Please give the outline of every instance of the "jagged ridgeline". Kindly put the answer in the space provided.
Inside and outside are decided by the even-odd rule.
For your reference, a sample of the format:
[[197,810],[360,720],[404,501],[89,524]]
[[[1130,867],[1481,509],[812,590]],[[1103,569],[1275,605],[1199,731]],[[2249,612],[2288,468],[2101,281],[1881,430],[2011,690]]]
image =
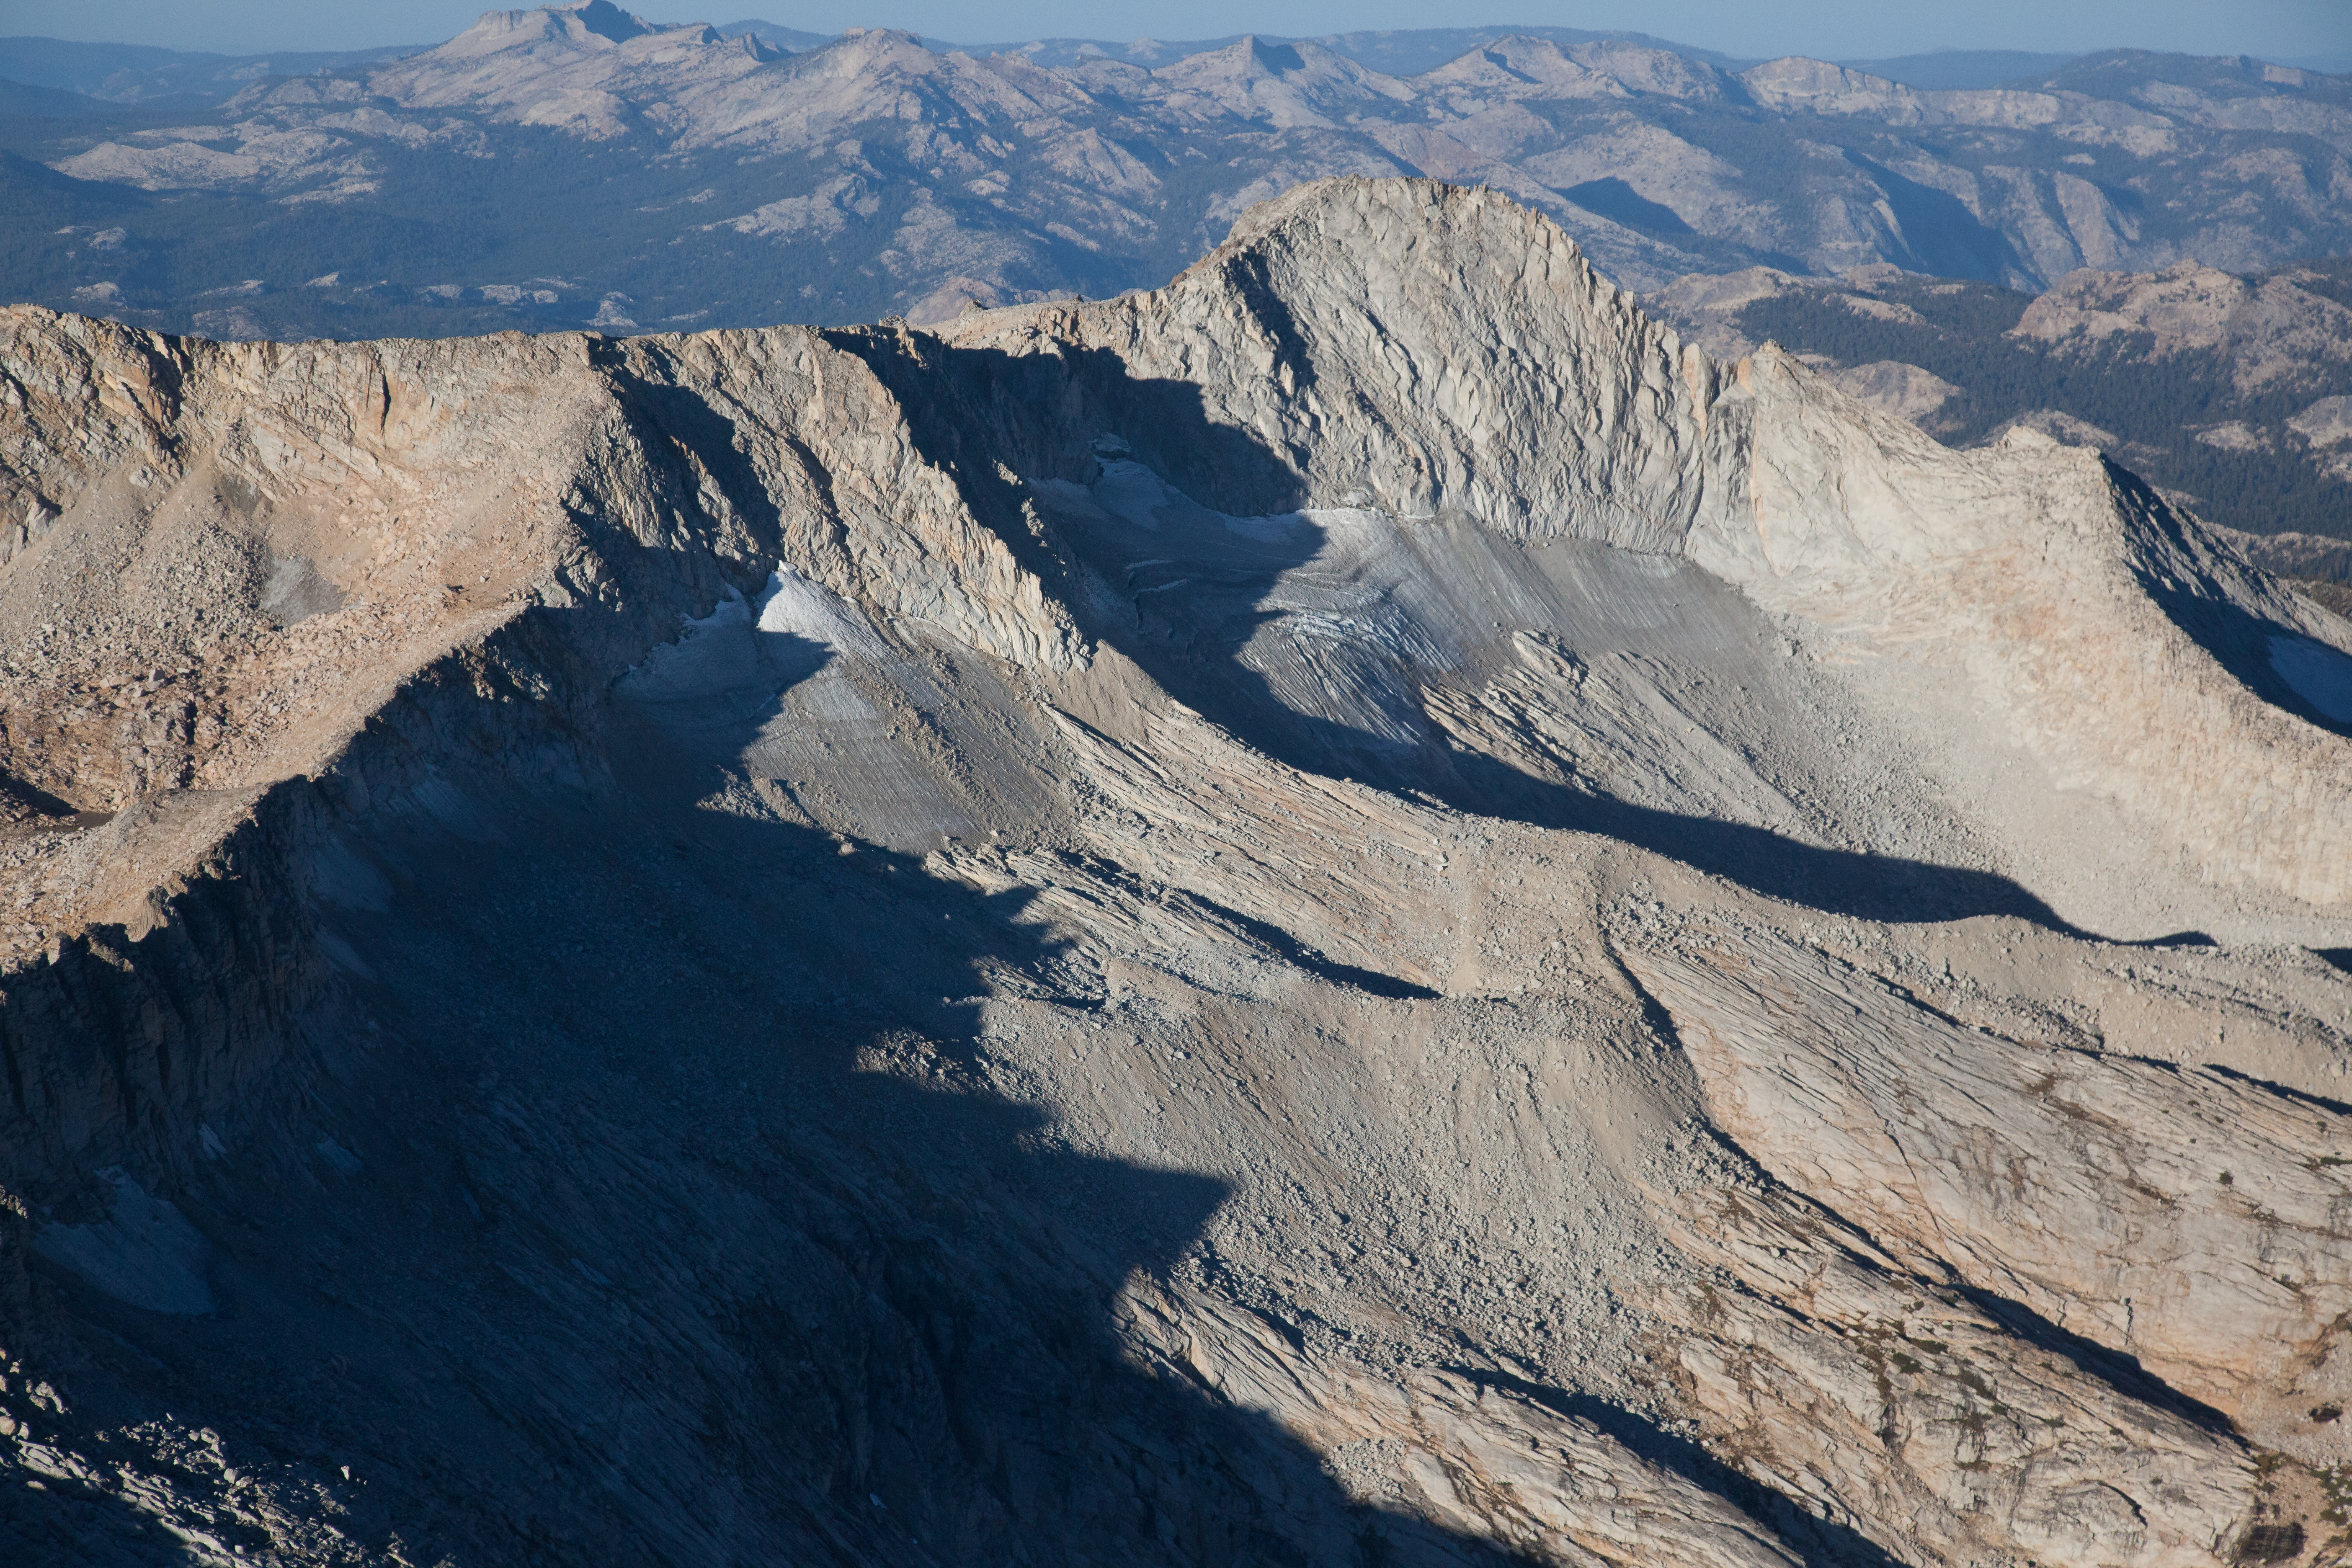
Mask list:
[[0,1538],[26,1561],[2191,1564],[2330,1560],[2343,1503],[2352,1295],[2344,931],[2352,883],[2352,627],[2279,585],[2123,467],[2027,431],[1955,453],[1769,349],[1722,363],[1646,319],[1548,218],[1494,192],[1391,178],[1314,183],[1243,215],[1228,241],[1157,292],[969,313],[948,326],[225,345],[19,306],[0,315]]

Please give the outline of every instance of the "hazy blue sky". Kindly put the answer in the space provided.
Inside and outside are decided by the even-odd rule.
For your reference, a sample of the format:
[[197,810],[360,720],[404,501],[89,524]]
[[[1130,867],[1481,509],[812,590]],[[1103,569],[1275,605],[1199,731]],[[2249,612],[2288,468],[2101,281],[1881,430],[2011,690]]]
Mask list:
[[[652,0],[641,13],[655,20],[728,22],[750,16],[825,33],[853,25],[900,26],[955,41],[994,42],[1048,37],[1202,38],[1251,30],[1281,35],[1508,22],[1635,30],[1746,57],[1801,53],[1829,58],[1870,58],[1948,47],[2071,52],[2120,45],[2212,54],[2248,53],[2269,58],[2352,55],[2352,0],[1591,0],[1437,5],[1420,0],[1150,0],[1114,7],[1086,0],[828,0],[792,5],[722,0],[719,11]],[[317,4],[289,0],[0,0],[0,34],[135,42],[234,53],[438,41],[466,27],[484,7],[467,0]]]

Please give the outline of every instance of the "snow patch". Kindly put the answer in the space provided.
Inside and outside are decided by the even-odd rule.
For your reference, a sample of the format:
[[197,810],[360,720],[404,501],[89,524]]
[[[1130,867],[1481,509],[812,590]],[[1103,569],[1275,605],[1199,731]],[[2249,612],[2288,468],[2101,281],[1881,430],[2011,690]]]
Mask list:
[[149,1195],[121,1167],[110,1167],[98,1173],[115,1188],[108,1218],[86,1225],[47,1225],[33,1241],[33,1250],[105,1294],[139,1308],[182,1316],[211,1312],[214,1303],[204,1271],[210,1245],[172,1204]]
[[[784,565],[777,569],[756,599],[748,601],[731,588],[707,617],[684,619],[678,640],[656,648],[623,677],[619,689],[624,697],[666,713],[665,723],[724,724],[755,719],[782,693],[820,676],[835,657],[852,657],[876,663],[887,661],[888,651],[859,611]],[[864,711],[852,692],[845,700]]]
[[693,701],[722,696],[744,686],[766,684],[753,632],[755,609],[731,586],[708,616],[683,618],[677,641],[657,647],[623,677],[619,686],[624,694],[641,701]]
[[791,635],[820,645],[839,655],[853,655],[880,661],[889,654],[861,614],[831,593],[785,566],[776,570],[758,605],[757,627],[761,633]]

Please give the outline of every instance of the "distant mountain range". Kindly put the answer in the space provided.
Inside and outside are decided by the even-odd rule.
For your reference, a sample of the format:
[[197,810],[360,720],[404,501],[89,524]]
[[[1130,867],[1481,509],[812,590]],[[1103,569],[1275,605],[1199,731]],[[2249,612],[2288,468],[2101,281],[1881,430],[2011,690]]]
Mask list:
[[1,42],[0,273],[7,297],[225,337],[425,334],[597,325],[606,330],[949,316],[963,307],[1157,286],[1213,244],[1248,205],[1319,174],[1415,173],[1502,189],[1559,220],[1607,272],[1635,289],[1760,266],[1800,278],[1881,264],[2033,293],[2082,267],[2150,272],[2185,261],[2245,273],[2352,249],[2352,80],[2274,64],[2121,51],[2081,58],[1945,54],[1880,64],[1932,86],[1796,57],[1753,65],[1635,37],[1554,29],[1466,29],[1111,46],[1057,39],[990,53],[944,49],[899,32],[855,30],[830,39],[753,22],[667,28],[595,0],[545,11],[498,12],[435,49],[241,58],[39,40]]
[[[0,37],[0,78],[13,84],[54,88],[109,101],[151,100],[172,93],[224,99],[262,77],[304,74],[428,52],[430,45],[397,46],[350,51],[230,56],[135,45],[73,42],[43,37]],[[1311,42],[1389,74],[1414,76],[1510,37],[1534,37],[1559,43],[1617,42],[1666,50],[1736,71],[1764,63],[1634,32],[1517,26],[1360,31],[1308,37],[1256,35],[1271,44]],[[2083,56],[2068,53],[1944,48],[1918,54],[1833,62],[1852,69],[1923,89],[1986,89],[2050,75]],[[1231,47],[1248,34],[1176,42],[1142,38],[1120,41],[1060,37],[983,45],[922,39],[934,52],[1018,53],[1043,66],[1064,66],[1107,58],[1153,67]],[[786,52],[804,52],[832,43],[837,37],[749,17],[715,27],[722,37],[752,36]],[[2352,72],[2352,51],[2337,56],[2271,62],[2319,72]]]
[[[430,44],[345,51],[232,56],[137,45],[75,42],[43,37],[0,37],[0,79],[16,85],[60,89],[110,102],[150,101],[174,94],[218,100],[265,77],[300,75],[428,53]],[[1311,42],[1389,74],[1415,75],[1507,37],[1535,36],[1565,45],[1614,41],[1666,50],[1735,70],[1760,63],[1637,33],[1556,27],[1490,26],[1476,28],[1359,31],[1305,38],[1261,35],[1269,43]],[[1925,54],[1837,63],[1919,89],[1984,89],[2057,70],[2079,56],[2061,53],[1943,49]],[[1184,42],[1055,38],[980,45],[922,40],[934,52],[1018,53],[1043,66],[1065,66],[1109,58],[1152,68],[1233,46],[1245,34]],[[836,37],[749,17],[715,27],[724,37],[751,36],[785,52],[803,52],[830,44]],[[2313,68],[2352,68],[2351,55],[2340,62],[2308,62]]]

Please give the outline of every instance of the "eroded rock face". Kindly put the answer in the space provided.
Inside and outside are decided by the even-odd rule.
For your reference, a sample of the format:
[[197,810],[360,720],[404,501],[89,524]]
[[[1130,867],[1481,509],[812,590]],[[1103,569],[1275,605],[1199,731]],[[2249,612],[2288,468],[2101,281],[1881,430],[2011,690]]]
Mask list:
[[1954,454],[1769,352],[1725,367],[1650,323],[1547,221],[1490,191],[1347,180],[1294,192],[1156,294],[968,315],[953,327],[225,347],[21,310],[5,318],[0,499],[52,519],[0,568],[5,650],[0,1294],[7,1458],[44,1487],[0,1489],[0,1526],[43,1549],[162,1538],[302,1562],[716,1559],[2194,1564],[2321,1532],[2345,1455],[2344,877],[2347,631],[2110,464],[2030,439]]
[[[1199,387],[1198,424],[1248,433],[1291,482],[1289,495],[1221,493],[1216,471],[1201,474],[1204,500],[1260,510],[1276,505],[1370,508],[1412,520],[1460,513],[1512,540],[1587,537],[1652,552],[1675,550],[1701,502],[1700,443],[1712,370],[1677,349],[1549,222],[1493,193],[1453,197],[1428,183],[1364,182],[1307,188],[1253,210],[1229,242],[1164,291],[1100,306],[975,314],[941,335],[971,356],[1110,356],[1127,381]],[[1146,426],[1132,438],[1150,460],[1165,435]]]

